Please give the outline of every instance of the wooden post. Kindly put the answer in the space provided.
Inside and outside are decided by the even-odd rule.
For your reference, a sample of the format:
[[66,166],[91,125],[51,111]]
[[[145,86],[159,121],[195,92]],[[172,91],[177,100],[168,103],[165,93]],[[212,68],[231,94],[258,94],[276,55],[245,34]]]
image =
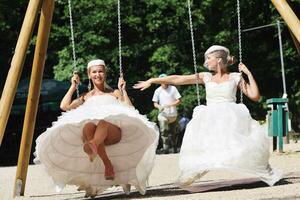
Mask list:
[[10,113],[17,87],[22,71],[26,55],[30,40],[34,27],[36,20],[37,14],[41,4],[41,0],[30,0],[25,16],[23,23],[17,43],[15,50],[15,53],[12,60],[10,69],[7,76],[6,83],[5,83],[0,102],[0,145],[1,145],[3,137],[6,127],[7,123]]
[[53,14],[54,6],[54,0],[44,0],[42,7],[37,38],[31,77],[30,82],[28,98],[27,97],[26,111],[24,121],[22,136],[17,169],[15,187],[14,191],[14,195],[17,196],[24,195],[28,165],[29,163],[30,155],[35,124],[37,111],[43,74],[46,54],[47,50],[51,24]]
[[298,41],[299,43],[300,41],[300,22],[296,15],[295,14],[286,1],[287,0],[271,0],[275,7],[278,11],[281,16],[288,26]]
[[289,30],[290,34],[292,37],[294,43],[297,51],[300,56],[300,42],[298,41],[297,40],[293,33],[292,33],[290,29]]

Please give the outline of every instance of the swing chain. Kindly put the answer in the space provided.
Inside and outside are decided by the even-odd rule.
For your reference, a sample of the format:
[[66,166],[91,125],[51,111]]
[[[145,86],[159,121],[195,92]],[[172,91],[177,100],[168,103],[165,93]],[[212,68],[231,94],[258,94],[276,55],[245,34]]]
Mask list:
[[120,9],[120,0],[118,0],[118,7],[117,12],[118,10],[117,14],[118,12],[118,35],[119,51],[119,69],[120,77],[124,76],[123,75],[122,60],[122,52],[121,37],[122,37],[121,34],[121,18],[120,14],[121,16]]
[[[237,0],[237,11],[238,27],[238,36],[239,52],[239,63],[242,63],[242,49],[241,32],[241,28],[240,11],[240,4],[239,0]],[[240,91],[240,102],[243,103],[243,87],[241,84]],[[241,79],[243,85],[243,81],[242,72],[241,74]]]
[[[73,73],[78,73],[76,58],[75,44],[74,37],[73,19],[72,15],[71,0],[68,0],[69,16],[70,22],[71,38],[72,49],[73,59]],[[78,83],[76,87],[76,93],[78,99],[79,97],[79,92]]]
[[[191,7],[190,0],[187,0],[188,6],[189,20],[190,30],[192,46],[193,60],[194,68],[194,72],[197,77],[198,77],[197,70],[196,56],[195,51],[194,39],[193,26],[192,20]],[[198,105],[200,105],[200,101],[199,86],[198,81],[196,84],[196,89]]]

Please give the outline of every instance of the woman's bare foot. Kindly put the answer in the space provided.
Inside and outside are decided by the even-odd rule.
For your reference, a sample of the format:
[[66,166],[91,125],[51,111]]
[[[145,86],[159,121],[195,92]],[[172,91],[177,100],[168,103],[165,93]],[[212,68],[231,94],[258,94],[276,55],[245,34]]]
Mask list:
[[87,140],[84,144],[83,149],[85,153],[89,156],[89,159],[92,163],[93,161],[97,155],[97,148],[96,144],[92,143],[88,141]]
[[112,164],[108,164],[110,165],[105,165],[105,175],[104,175],[106,180],[114,180],[115,175],[114,170]]

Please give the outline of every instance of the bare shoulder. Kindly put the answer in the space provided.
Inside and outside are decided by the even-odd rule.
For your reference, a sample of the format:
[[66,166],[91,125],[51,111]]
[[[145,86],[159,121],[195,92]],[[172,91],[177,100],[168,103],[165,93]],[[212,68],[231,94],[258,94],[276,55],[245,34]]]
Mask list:
[[212,74],[209,72],[199,72],[198,74],[199,78],[203,79],[203,78],[207,76],[211,76]]
[[203,84],[207,78],[208,79],[213,75],[209,72],[200,72],[196,74],[196,78],[198,79],[198,83]]
[[92,92],[90,91],[86,93],[81,96],[81,98],[85,101],[91,97],[93,96]]

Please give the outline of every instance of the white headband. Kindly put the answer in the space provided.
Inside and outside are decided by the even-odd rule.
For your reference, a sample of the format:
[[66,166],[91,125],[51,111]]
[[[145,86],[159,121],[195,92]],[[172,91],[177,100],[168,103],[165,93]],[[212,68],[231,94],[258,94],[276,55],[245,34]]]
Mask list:
[[87,70],[88,69],[93,66],[98,66],[99,65],[106,66],[104,60],[99,59],[95,59],[95,60],[90,61],[87,66]]
[[223,46],[217,45],[213,45],[207,49],[204,55],[206,56],[211,53],[215,51],[225,51],[227,54],[228,57],[230,54],[230,53],[229,49]]

